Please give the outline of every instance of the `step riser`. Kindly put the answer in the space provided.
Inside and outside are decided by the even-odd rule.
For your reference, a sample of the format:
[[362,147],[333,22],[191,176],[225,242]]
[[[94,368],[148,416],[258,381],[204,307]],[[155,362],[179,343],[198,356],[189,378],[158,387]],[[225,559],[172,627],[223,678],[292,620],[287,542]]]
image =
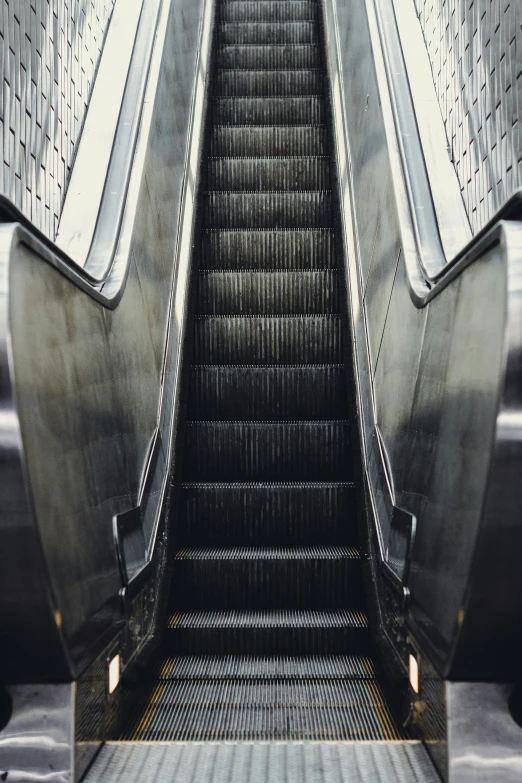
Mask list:
[[184,487],[181,491],[180,520],[180,540],[185,546],[203,541],[218,545],[291,545],[355,543],[356,537],[355,512],[355,495],[353,487],[340,485],[322,486],[247,486],[239,484],[235,486]]
[[260,159],[244,159],[219,158],[210,160],[208,167],[208,190],[239,191],[323,191],[330,188],[329,164],[328,158]]
[[[298,744],[300,754],[307,741],[322,742],[389,740],[389,735],[379,726],[376,706],[366,707],[356,706],[351,709],[344,705],[337,707],[321,704],[311,706],[298,704],[265,706],[240,703],[233,706],[212,705],[204,704],[199,707],[179,705],[166,705],[167,714],[162,713],[159,719],[140,731],[123,736],[123,740],[132,740],[141,742],[200,743],[216,741],[217,737],[222,743],[247,741],[246,748],[253,740],[279,747],[272,743],[290,738]],[[335,783],[343,783],[349,780],[376,783],[403,783],[407,780],[416,783],[427,781],[425,777],[404,777],[411,774],[411,765],[402,759],[401,777],[395,777],[396,754],[390,754],[390,758],[384,756],[383,763],[385,777],[359,778],[336,777],[327,779]],[[299,769],[298,778],[294,777],[296,770],[293,760],[289,761],[283,780],[307,780],[305,770],[310,762],[307,756],[302,758]],[[267,749],[263,753],[263,769],[268,770],[273,762],[272,750]],[[365,772],[368,764],[374,765],[373,749],[365,747],[366,763],[360,766]],[[361,725],[354,718],[354,712],[363,710],[370,716]],[[228,783],[229,779],[221,777],[208,777],[209,783]],[[288,752],[288,756],[281,755],[279,769],[285,769],[285,762],[293,756]],[[361,758],[358,754],[345,760],[346,768],[353,768],[353,759]],[[231,767],[234,749],[230,748],[230,754],[224,762]],[[194,726],[192,717],[197,708],[199,728]],[[245,755],[243,764],[248,765],[252,763],[250,755]],[[258,777],[259,782],[266,783],[272,778]],[[104,779],[104,783],[112,783],[116,778]],[[379,742],[377,746],[379,754],[384,743]],[[322,766],[323,757],[318,755],[317,759]],[[397,730],[396,734],[399,739],[403,736]],[[172,767],[173,774],[177,768],[177,764]],[[218,750],[222,754],[222,744]],[[435,779],[430,777],[430,783]]]
[[347,397],[344,367],[266,368],[232,367],[208,367],[191,369],[188,419],[215,420],[281,420],[342,418],[345,414]]
[[330,192],[310,192],[293,194],[283,193],[233,193],[211,192],[205,197],[205,224],[210,228],[288,228],[305,227],[328,228],[333,226]]
[[350,687],[348,683],[363,680],[374,680],[376,676],[375,665],[370,657],[344,655],[342,656],[308,657],[304,656],[294,657],[243,657],[221,658],[214,656],[198,656],[182,658],[168,657],[162,661],[158,675],[160,680],[169,681],[188,679],[200,682],[216,679],[220,680],[249,681],[254,685],[262,682],[287,680],[292,681],[301,680],[305,682],[320,681],[327,688],[329,681],[346,683]]
[[216,125],[313,125],[322,124],[325,119],[325,111],[323,98],[307,96],[305,97],[265,98],[215,98],[213,104],[213,120]]
[[322,629],[312,628],[281,629],[277,628],[259,629],[215,628],[203,629],[176,629],[167,631],[165,638],[167,652],[174,655],[206,654],[227,655],[233,654],[248,655],[308,655],[345,654],[348,649],[351,654],[364,654],[369,652],[371,646],[368,630],[364,628],[326,628]]
[[265,69],[303,69],[319,68],[321,64],[319,46],[277,46],[265,45],[263,46],[228,46],[219,48],[217,54],[217,68],[252,70]]
[[226,157],[280,157],[303,156],[324,156],[328,155],[326,131],[323,127],[307,126],[281,126],[237,127],[217,126],[212,130],[210,146],[210,156],[215,158]]
[[176,563],[176,576],[171,594],[172,605],[179,609],[239,609],[290,608],[303,609],[342,608],[348,604],[354,608],[362,607],[362,574],[359,560],[272,560],[221,561],[217,560],[181,560]]
[[323,680],[305,679],[298,681],[286,678],[274,681],[255,681],[246,682],[240,678],[229,678],[228,687],[224,688],[222,682],[202,680],[198,679],[190,679],[182,684],[169,680],[164,683],[163,705],[177,707],[181,704],[187,706],[208,704],[206,705],[235,707],[240,703],[268,707],[276,704],[295,705],[327,704],[340,706],[355,702],[367,706],[372,706],[383,702],[382,690],[374,680],[348,680],[338,679],[331,682]]
[[219,40],[222,45],[228,45],[299,44],[312,44],[317,45],[319,40],[317,27],[313,21],[307,22],[291,22],[280,24],[272,22],[254,23],[220,22],[219,27]]
[[[198,709],[194,706],[166,705],[167,714],[135,734],[131,733],[122,739],[144,742],[194,742],[201,743],[215,741],[217,737],[222,742],[254,742],[272,743],[290,738],[301,743],[308,741],[323,742],[388,740],[389,736],[379,725],[379,714],[374,705],[367,707],[332,706],[328,704],[306,705],[254,705],[240,701],[238,705],[201,705]],[[349,780],[376,783],[403,783],[407,780],[417,783],[427,778],[414,777],[395,777],[395,754],[390,754],[391,761],[385,758],[384,763],[390,764],[385,773],[386,777],[358,778],[335,777],[326,779],[336,783],[342,783]],[[299,768],[298,777],[294,777],[297,768],[291,760],[282,780],[306,780],[306,768],[309,763],[309,757],[304,757]],[[272,750],[264,750],[263,768],[268,770],[273,762]],[[353,712],[363,710],[370,716],[361,725],[353,718]],[[284,769],[287,758],[292,758],[290,754],[280,756],[280,765],[276,769]],[[411,767],[405,760],[400,774],[409,775]],[[375,765],[369,748],[362,751],[368,755],[366,764]],[[353,758],[360,758],[358,754],[347,759],[345,768],[353,768]],[[214,783],[222,783],[229,778],[213,777],[206,779]],[[192,718],[196,708],[198,713],[199,729],[194,726]],[[244,757],[245,766],[252,763],[250,754]],[[259,782],[266,783],[272,778],[258,777]],[[227,765],[232,766],[231,754],[226,760]],[[324,757],[317,755],[318,762],[322,765]],[[401,739],[401,734],[397,730],[397,737]],[[361,768],[366,771],[367,766],[363,764]],[[380,752],[381,742],[377,746]],[[173,772],[178,767],[173,765]]]
[[262,22],[266,23],[308,21],[316,21],[318,14],[318,6],[313,0],[295,0],[283,3],[276,0],[249,0],[245,2],[235,0],[235,2],[224,2],[219,8],[219,17],[222,23],[233,22],[245,23]]
[[195,322],[194,364],[204,364],[337,364],[343,362],[341,319],[332,316],[324,318],[313,317],[277,317],[258,318],[222,317],[198,317]]
[[331,269],[336,266],[335,245],[332,231],[225,231],[205,232],[202,239],[202,266],[207,269],[295,269]]
[[185,456],[185,481],[227,481],[232,477],[239,481],[290,481],[294,480],[315,481],[352,481],[349,442],[349,429],[347,424],[336,422],[286,424],[274,424],[239,422],[219,423],[188,423]]
[[214,94],[218,96],[289,96],[316,95],[322,93],[322,73],[318,70],[269,71],[265,70],[221,70],[216,75]]
[[339,298],[336,272],[289,272],[204,272],[199,275],[198,284],[197,313],[202,314],[214,315],[227,314],[314,314],[339,313]]

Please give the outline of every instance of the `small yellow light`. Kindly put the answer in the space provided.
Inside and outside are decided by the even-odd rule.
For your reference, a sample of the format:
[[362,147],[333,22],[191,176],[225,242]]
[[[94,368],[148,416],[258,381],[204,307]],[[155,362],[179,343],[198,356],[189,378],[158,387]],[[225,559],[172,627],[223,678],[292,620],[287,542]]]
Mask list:
[[118,654],[114,657],[113,657],[109,664],[108,677],[108,687],[109,695],[113,693],[118,685],[120,680],[120,655]]
[[419,692],[419,668],[418,663],[414,656],[411,653],[409,656],[409,677],[411,686],[413,690],[417,693]]

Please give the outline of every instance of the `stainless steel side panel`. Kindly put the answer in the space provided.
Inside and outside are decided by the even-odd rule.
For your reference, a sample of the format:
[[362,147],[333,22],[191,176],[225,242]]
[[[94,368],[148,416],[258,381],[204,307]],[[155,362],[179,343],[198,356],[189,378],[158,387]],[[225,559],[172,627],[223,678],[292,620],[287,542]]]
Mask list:
[[522,777],[522,750],[520,741],[521,729],[511,718],[508,708],[508,701],[510,686],[494,683],[467,683],[458,682],[446,684],[448,723],[449,781],[457,783],[518,783]]
[[[414,248],[413,234],[406,232],[398,214],[406,199],[382,57],[379,50],[374,0],[325,0],[324,7],[340,182],[364,461],[383,559],[387,551],[391,504],[407,510],[418,519],[409,580],[412,601],[408,620],[427,645],[442,675],[485,677],[510,676],[522,626],[522,576],[516,562],[522,557],[521,482],[513,477],[522,467],[520,416],[520,384],[514,368],[520,366],[522,227],[518,222],[500,222],[490,230],[442,289],[424,307],[413,301],[404,256]],[[502,620],[494,622],[495,606],[502,607]]]
[[10,689],[13,706],[13,716],[8,727],[0,735],[0,779],[8,780],[13,783],[23,783],[43,781],[47,783],[74,783],[74,714],[75,684],[22,685],[14,686]]
[[113,516],[136,506],[151,444],[158,430],[162,436],[156,470],[144,512],[144,527],[152,533],[169,468],[168,458],[187,282],[187,259],[178,281],[179,244],[184,216],[182,205],[188,188],[193,200],[195,168],[188,155],[195,84],[207,75],[196,72],[204,1],[164,0],[165,21],[164,42],[148,137],[141,140],[142,172],[129,186],[139,192],[135,214],[126,215],[119,254],[128,251],[128,274],[123,296],[115,309],[107,309],[42,258],[24,227],[4,224],[0,231],[0,314],[2,461],[0,468],[0,649],[3,676],[10,680],[72,678],[83,663],[89,643],[112,624],[119,609],[120,571],[113,534]]

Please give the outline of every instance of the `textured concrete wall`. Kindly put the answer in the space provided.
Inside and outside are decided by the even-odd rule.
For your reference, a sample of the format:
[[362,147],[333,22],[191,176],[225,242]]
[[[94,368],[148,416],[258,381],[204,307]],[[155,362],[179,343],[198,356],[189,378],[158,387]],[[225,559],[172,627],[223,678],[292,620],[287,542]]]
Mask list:
[[49,236],[54,238],[76,145],[80,135],[107,28],[115,0],[0,0],[0,143],[2,151],[2,162],[0,170],[0,190],[11,198],[35,224]]
[[522,136],[520,132],[522,101],[522,0],[415,0],[430,58],[434,81],[441,108],[454,163],[473,231],[480,229],[516,188],[522,185]]

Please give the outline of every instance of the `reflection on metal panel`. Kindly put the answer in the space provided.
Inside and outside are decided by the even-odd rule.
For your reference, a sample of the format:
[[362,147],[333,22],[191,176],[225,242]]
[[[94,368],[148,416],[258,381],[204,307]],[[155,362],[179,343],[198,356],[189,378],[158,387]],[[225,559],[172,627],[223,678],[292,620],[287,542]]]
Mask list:
[[[6,416],[0,423],[7,431],[8,457],[15,466],[0,484],[4,500],[0,517],[0,594],[9,596],[12,603],[0,602],[0,651],[3,678],[12,683],[28,677],[34,682],[49,676],[46,670],[53,665],[52,681],[64,681],[82,672],[94,640],[117,632],[124,610],[130,618],[121,642],[122,668],[146,638],[155,619],[150,598],[162,569],[165,538],[160,529],[171,466],[170,453],[179,385],[178,375],[189,273],[203,109],[195,94],[196,82],[204,92],[209,59],[202,60],[202,40],[208,43],[213,11],[213,1],[186,4],[184,0],[169,0],[161,4],[138,140],[115,263],[121,268],[117,307],[105,309],[63,257],[59,275],[52,245],[39,242],[33,229],[15,223],[0,225],[0,296],[5,334],[9,333],[9,349],[20,385],[15,417]],[[122,601],[120,565],[113,535],[112,519],[139,504],[146,542],[161,541],[147,589]],[[129,540],[125,555],[134,572],[137,541]],[[6,408],[12,408],[7,372],[1,395]],[[21,633],[24,640],[16,649],[28,650],[26,658],[7,649]],[[114,298],[112,269],[103,291],[110,303]],[[157,466],[150,484],[143,467],[148,465]],[[40,532],[35,547],[28,543],[37,527]],[[44,376],[32,363],[46,361]],[[22,455],[27,472],[22,476],[18,467]],[[34,607],[35,622],[28,618],[26,607]],[[23,503],[27,491],[32,500],[31,508]],[[54,411],[35,412],[50,403]],[[24,601],[24,611],[16,609],[18,600]],[[32,397],[28,410],[24,390]],[[8,311],[14,319],[7,330]]]
[[484,225],[522,182],[520,160],[522,153],[519,130],[522,96],[520,24],[522,20],[522,9],[520,3],[507,0],[471,0],[467,3],[458,3],[454,0],[415,0],[430,59],[434,81],[442,112],[452,156],[470,221],[474,234]]
[[[407,198],[401,159],[398,155],[389,89],[374,1],[336,0],[325,4],[327,47],[337,140],[353,339],[355,344],[363,458],[373,514],[380,535],[381,559],[389,546],[392,505],[405,510],[418,519],[408,584],[408,621],[428,646],[439,671],[450,678],[492,680],[502,672],[503,679],[519,670],[516,639],[521,626],[522,604],[518,604],[522,539],[519,514],[521,445],[515,434],[519,405],[520,354],[522,227],[513,198],[510,212],[473,243],[424,305],[418,308],[412,299],[412,282],[405,260],[414,245],[407,221],[402,226],[400,208]],[[379,450],[377,428],[384,448]],[[404,635],[396,622],[397,636]]]
[[21,3],[17,0],[4,0],[0,23],[0,143],[2,147],[2,164],[0,168],[0,189],[48,236],[54,238],[77,141],[80,135],[105,37],[115,0],[80,0],[74,3],[50,3],[46,0]]

